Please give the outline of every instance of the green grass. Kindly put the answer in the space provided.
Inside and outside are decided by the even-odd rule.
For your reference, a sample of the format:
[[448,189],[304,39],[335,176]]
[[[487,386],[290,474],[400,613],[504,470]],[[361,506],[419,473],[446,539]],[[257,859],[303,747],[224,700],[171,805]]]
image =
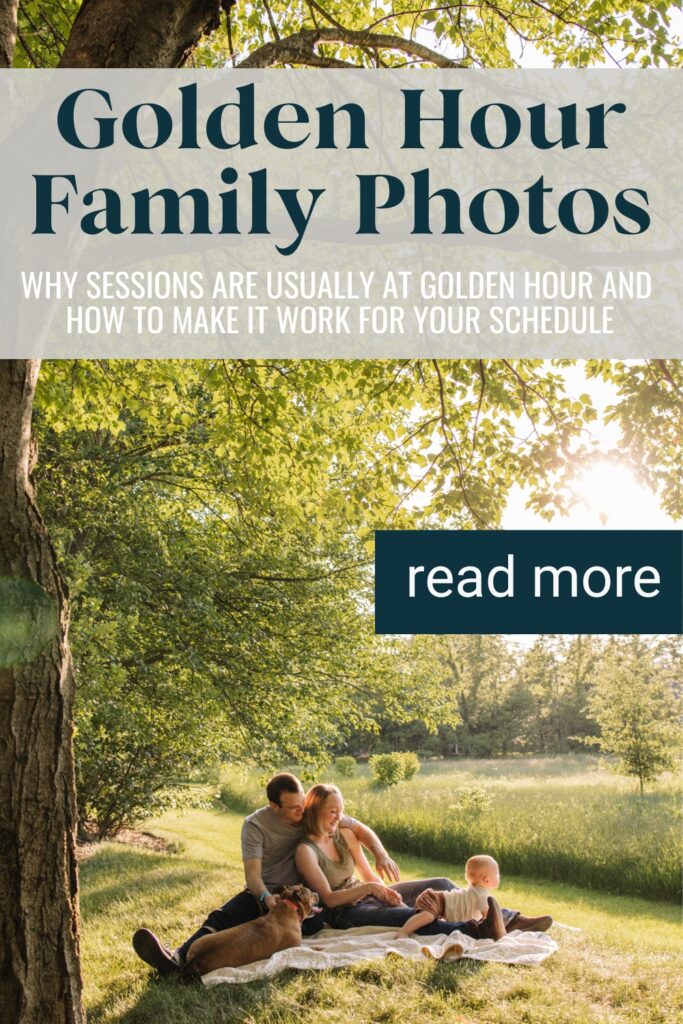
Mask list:
[[[527,912],[551,911],[558,921],[581,930],[553,929],[561,950],[535,969],[467,961],[441,965],[390,961],[330,972],[288,972],[267,982],[204,989],[157,981],[131,950],[130,935],[140,925],[151,927],[172,945],[182,941],[205,915],[243,884],[239,851],[240,814],[225,811],[193,810],[183,815],[173,811],[145,827],[173,842],[178,853],[159,854],[117,844],[105,844],[80,868],[85,994],[89,1024],[317,1024],[557,1024],[673,1024],[682,1020],[683,991],[678,969],[682,947],[678,909],[663,903],[587,892],[574,886],[530,881],[506,875],[500,895],[504,904],[522,907]],[[452,864],[401,856],[404,877],[451,874]]]
[[[567,882],[599,891],[679,901],[681,886],[681,785],[671,777],[659,783],[653,791],[640,798],[633,781],[613,775],[594,756],[425,763],[413,780],[385,789],[372,787],[366,767],[357,779],[336,779],[345,797],[347,810],[374,828],[392,850],[443,859],[462,877],[462,865],[471,854],[484,851],[496,857],[504,874]],[[226,776],[222,796],[229,807],[255,806],[261,798],[262,781],[255,772],[247,776]],[[491,802],[479,810],[461,807],[474,789]]]

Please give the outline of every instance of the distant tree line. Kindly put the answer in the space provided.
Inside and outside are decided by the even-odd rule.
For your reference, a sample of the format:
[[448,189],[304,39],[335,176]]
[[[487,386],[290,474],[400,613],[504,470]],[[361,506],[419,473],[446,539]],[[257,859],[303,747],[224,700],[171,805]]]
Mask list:
[[678,727],[682,679],[679,638],[568,636],[544,635],[524,649],[499,636],[464,636],[421,638],[422,658],[427,646],[444,667],[443,685],[459,718],[458,724],[440,724],[435,732],[416,720],[403,723],[382,719],[376,732],[356,731],[337,752],[356,756],[391,751],[418,751],[422,757],[492,757],[519,754],[564,754],[593,747],[623,759],[625,773],[636,776],[642,784],[673,764],[680,735]]

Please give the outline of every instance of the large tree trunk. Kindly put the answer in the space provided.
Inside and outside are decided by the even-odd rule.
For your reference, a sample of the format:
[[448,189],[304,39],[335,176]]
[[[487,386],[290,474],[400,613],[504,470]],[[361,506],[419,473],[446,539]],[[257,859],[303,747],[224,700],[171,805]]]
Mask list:
[[18,0],[0,0],[0,68],[7,68],[11,67],[16,41]]
[[48,534],[37,508],[30,476],[32,404],[40,361],[1,360],[0,365],[0,901],[0,1003],[3,1019],[14,1024],[78,1024],[84,1020],[78,952],[78,900],[74,834],[75,816],[72,726],[73,683],[67,641],[67,603]]
[[[0,905],[0,1004],[3,1019],[14,1024],[81,1024],[84,1019],[79,961],[78,886],[74,844],[75,802],[72,731],[73,684],[67,641],[67,603],[47,531],[39,514],[30,478],[31,414],[39,361],[0,361]],[[222,0],[83,0],[62,58],[62,67],[176,67],[183,64],[203,33],[217,26]],[[11,64],[16,30],[16,0],[0,0],[0,67]],[[36,635],[44,641],[37,649]]]
[[75,21],[60,62],[61,67],[137,68],[156,67],[179,67],[183,65],[203,34],[214,30],[218,25],[222,5],[221,0],[157,0],[153,4],[147,0],[84,0]]

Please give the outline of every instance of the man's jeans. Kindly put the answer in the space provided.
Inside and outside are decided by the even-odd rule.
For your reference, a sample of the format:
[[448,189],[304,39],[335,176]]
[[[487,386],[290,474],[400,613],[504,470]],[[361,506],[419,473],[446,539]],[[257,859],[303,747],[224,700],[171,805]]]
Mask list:
[[[220,908],[211,912],[201,927],[176,950],[176,955],[183,962],[191,944],[201,936],[226,929],[259,918],[261,911],[258,901],[248,890],[243,890],[229,900]],[[414,912],[403,907],[389,907],[369,897],[352,906],[337,909],[336,914],[340,920],[335,920],[333,927],[344,928],[369,924],[400,928]],[[409,908],[413,907],[418,895],[427,888],[439,891],[448,891],[457,887],[449,878],[439,877],[430,879],[396,883],[391,885],[400,895]],[[466,922],[456,923],[437,921],[419,930],[419,934],[447,934],[456,929],[470,935],[474,931]],[[327,914],[317,913],[303,921],[302,935],[313,935],[324,926]],[[502,913],[505,922],[514,917],[517,912],[504,909]]]

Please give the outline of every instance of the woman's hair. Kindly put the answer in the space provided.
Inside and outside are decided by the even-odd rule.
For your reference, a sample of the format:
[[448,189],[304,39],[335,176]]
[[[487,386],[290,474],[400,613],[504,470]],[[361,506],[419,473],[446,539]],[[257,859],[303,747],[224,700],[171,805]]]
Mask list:
[[303,822],[306,832],[313,835],[322,835],[321,820],[322,810],[327,797],[336,796],[343,801],[341,793],[337,786],[332,784],[316,784],[310,788],[305,797]]

